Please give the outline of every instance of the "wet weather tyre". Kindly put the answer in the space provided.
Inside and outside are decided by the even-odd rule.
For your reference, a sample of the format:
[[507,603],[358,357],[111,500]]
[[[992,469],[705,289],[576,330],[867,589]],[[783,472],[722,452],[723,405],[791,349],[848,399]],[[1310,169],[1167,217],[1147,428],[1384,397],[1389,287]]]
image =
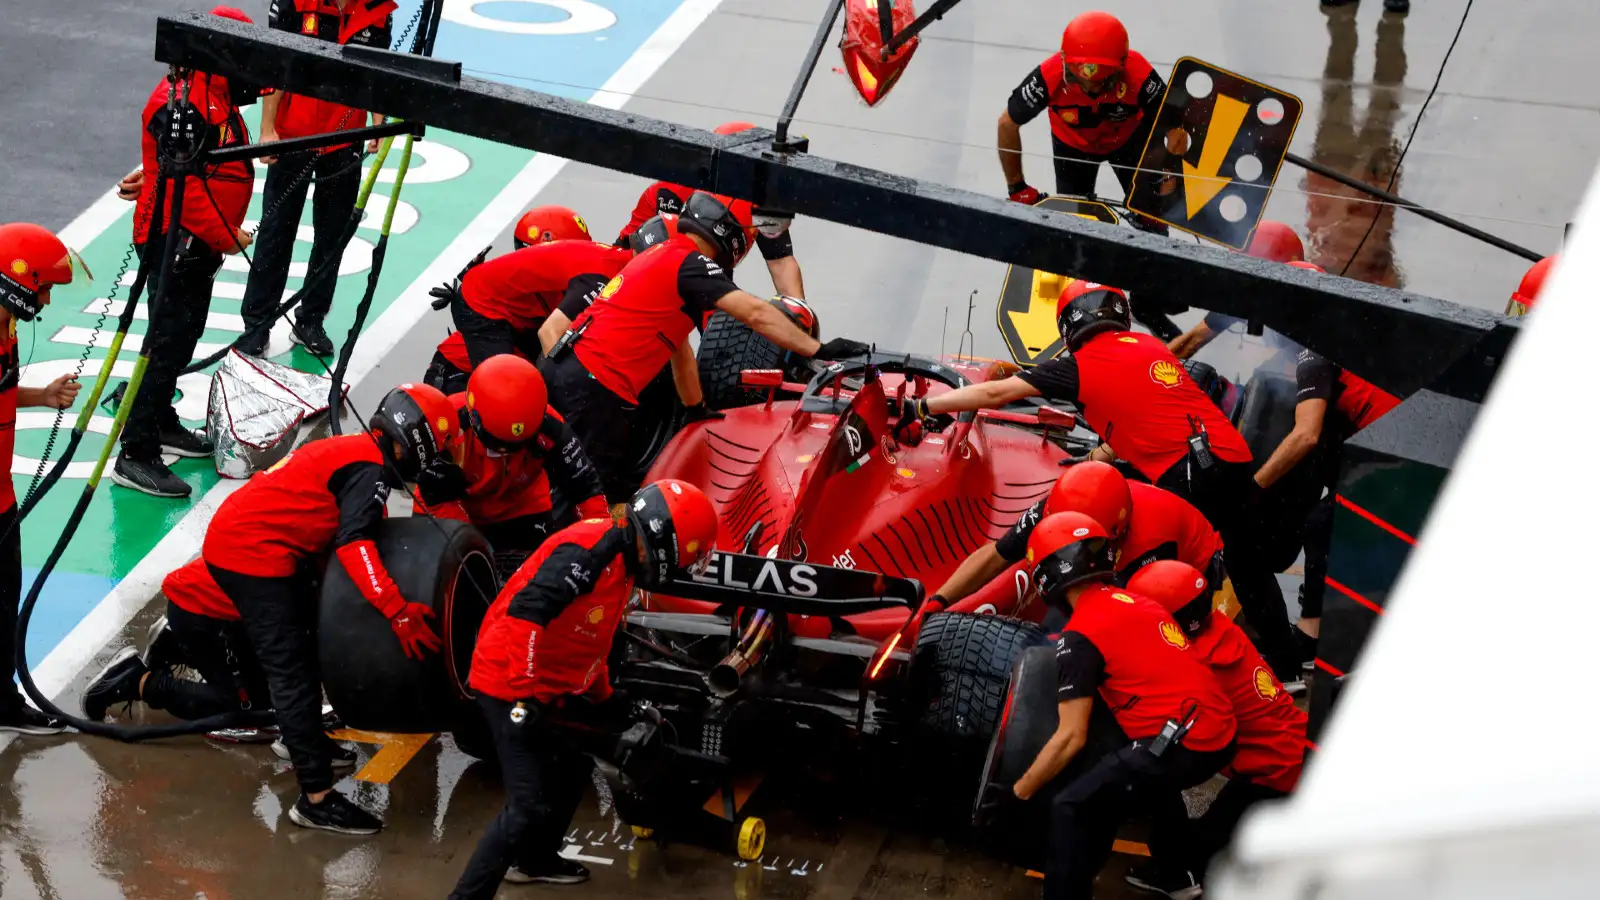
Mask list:
[[705,402],[710,409],[719,410],[757,403],[764,399],[766,391],[745,388],[741,383],[741,372],[747,369],[783,369],[787,352],[727,313],[718,310],[712,316],[703,331],[698,352],[698,362],[701,385]]
[[468,524],[450,520],[410,517],[384,520],[377,536],[379,555],[403,597],[435,610],[431,625],[444,641],[444,652],[417,661],[406,656],[385,617],[364,598],[336,559],[327,566],[321,589],[318,630],[319,664],[328,698],[347,727],[362,730],[404,733],[434,733],[448,730],[465,715],[478,715],[465,684],[479,626],[498,589],[489,547],[482,535]]
[[1043,631],[1031,623],[989,615],[946,613],[928,617],[918,635],[913,670],[922,727],[948,742],[950,749],[962,752],[983,753],[1001,720],[1015,660],[1026,647],[1044,642]]

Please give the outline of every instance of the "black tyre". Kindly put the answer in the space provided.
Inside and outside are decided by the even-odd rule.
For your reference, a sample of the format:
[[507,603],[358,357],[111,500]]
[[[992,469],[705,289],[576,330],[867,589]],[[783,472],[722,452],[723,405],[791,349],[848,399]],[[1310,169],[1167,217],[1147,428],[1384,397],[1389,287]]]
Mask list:
[[1043,642],[1043,631],[1031,623],[989,615],[946,613],[928,617],[919,632],[913,665],[913,676],[922,727],[949,741],[952,749],[981,753],[987,746],[1003,714],[1015,659],[1026,647]]
[[450,736],[459,750],[467,755],[479,760],[492,761],[497,757],[493,737],[480,709],[474,705],[463,709]]
[[741,384],[741,372],[747,369],[782,369],[786,358],[786,350],[772,343],[726,312],[718,311],[713,314],[703,331],[698,352],[699,373],[704,400],[709,408],[717,410],[747,405],[762,401],[766,394],[766,389],[754,390],[746,388]]
[[450,730],[465,714],[478,715],[468,704],[467,677],[479,626],[498,588],[488,545],[477,529],[457,521],[416,517],[385,520],[377,541],[381,558],[405,599],[430,606],[436,612],[431,626],[444,640],[445,652],[419,661],[407,658],[384,616],[366,601],[337,561],[327,567],[322,585],[319,615],[319,653],[322,679],[330,701],[346,725],[354,729],[406,733],[430,733]]
[[684,425],[685,411],[678,395],[668,366],[641,391],[638,405],[629,429],[627,458],[630,462],[633,483],[641,483],[657,456]]

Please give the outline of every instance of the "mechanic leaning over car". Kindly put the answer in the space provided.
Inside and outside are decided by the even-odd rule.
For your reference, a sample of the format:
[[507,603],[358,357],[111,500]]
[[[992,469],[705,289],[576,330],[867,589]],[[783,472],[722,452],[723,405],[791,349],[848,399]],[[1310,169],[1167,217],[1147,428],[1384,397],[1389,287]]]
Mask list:
[[[0,460],[8,473],[13,462],[17,407],[43,407],[64,410],[72,406],[80,387],[73,373],[61,374],[43,388],[19,386],[21,362],[17,339],[17,322],[32,322],[50,301],[53,286],[71,283],[80,260],[54,233],[36,224],[10,223],[0,226],[0,287]],[[0,733],[47,735],[63,732],[65,725],[28,705],[15,685],[16,624],[23,583],[19,511],[13,480],[8,475],[0,485]]]
[[381,830],[381,821],[334,791],[329,757],[338,750],[322,730],[322,695],[316,643],[317,576],[328,553],[336,558],[360,594],[384,615],[407,655],[418,659],[441,648],[440,637],[426,624],[432,609],[402,596],[379,556],[376,538],[391,490],[414,483],[432,503],[443,503],[465,485],[459,462],[459,421],[448,398],[430,386],[406,383],[388,393],[369,420],[369,431],[317,440],[296,449],[221,502],[207,530],[201,554],[212,577],[238,611],[251,646],[265,673],[279,726],[303,792],[288,813],[297,825],[351,834],[371,834]]
[[[787,215],[765,217],[747,201],[714,194],[745,227],[748,242],[729,270],[743,260],[752,239],[766,261],[773,287],[778,294],[801,299],[805,297],[801,269],[795,256]],[[619,247],[629,247],[631,237],[643,224],[659,214],[681,215],[688,199],[695,190],[666,182],[654,182],[641,194],[628,222],[614,243]],[[730,135],[753,129],[756,125],[746,122],[727,122],[714,129],[717,134]]]
[[1030,536],[1038,522],[1054,513],[1077,512],[1096,520],[1111,537],[1118,552],[1114,583],[1123,584],[1139,569],[1157,560],[1177,559],[1206,571],[1210,592],[1222,590],[1226,574],[1223,563],[1223,540],[1199,511],[1177,495],[1145,483],[1128,481],[1114,466],[1096,460],[1074,463],[1056,482],[1049,493],[1021,515],[1004,536],[975,550],[930,599],[937,605],[929,613],[948,608],[1000,575],[1009,566],[1025,559]]
[[1298,783],[1307,747],[1307,714],[1298,708],[1240,628],[1223,614],[1212,609],[1206,576],[1183,562],[1166,559],[1141,569],[1127,585],[1130,593],[1153,600],[1174,618],[1229,698],[1237,724],[1237,754],[1222,774],[1229,779],[1200,819],[1190,822],[1182,794],[1173,791],[1158,805],[1154,826],[1160,834],[1150,844],[1163,852],[1130,870],[1126,880],[1138,887],[1172,896],[1192,895],[1215,855],[1228,845],[1244,813],[1257,802],[1286,797]]
[[633,490],[626,457],[627,435],[640,392],[669,364],[690,423],[708,417],[700,387],[698,365],[688,338],[716,308],[729,313],[778,346],[804,357],[840,358],[865,354],[869,348],[856,341],[837,337],[824,344],[801,330],[779,307],[740,290],[727,274],[747,246],[746,232],[730,210],[714,196],[699,191],[690,196],[676,225],[681,233],[639,255],[602,289],[593,304],[577,317],[541,365],[553,404],[578,435],[598,468],[610,502],[625,500]]
[[460,497],[435,507],[417,495],[417,512],[472,522],[497,553],[535,550],[558,526],[552,492],[581,518],[605,517],[607,509],[599,476],[577,437],[556,412],[547,407],[547,387],[534,364],[521,356],[504,354],[488,358],[473,370],[465,391],[449,398],[456,407],[463,433],[462,467],[467,485]]
[[[1251,257],[1288,264],[1303,261],[1305,252],[1300,238],[1287,224],[1273,220],[1261,220],[1245,252]],[[1222,313],[1210,312],[1200,322],[1169,342],[1168,349],[1179,359],[1190,359],[1218,336],[1240,320]],[[1279,336],[1282,341],[1289,340]]]
[[[254,654],[237,608],[216,582],[202,557],[167,574],[160,589],[167,602],[165,614],[151,629],[149,642],[142,657],[132,646],[121,649],[84,692],[82,703],[85,719],[101,721],[111,706],[141,701],[153,709],[165,710],[182,719],[195,720],[236,710],[271,710],[271,698],[266,676]],[[180,677],[174,670],[181,665],[201,673],[203,682]],[[347,758],[342,753],[334,757],[335,765]]]
[[1261,639],[1260,647],[1282,679],[1297,678],[1301,662],[1280,588],[1259,549],[1253,513],[1258,486],[1251,478],[1251,452],[1239,432],[1187,375],[1182,365],[1155,336],[1132,332],[1127,298],[1117,288],[1079,280],[1066,287],[1057,303],[1058,324],[1070,352],[1006,379],[970,385],[937,396],[907,400],[895,433],[914,428],[928,416],[1001,406],[1038,395],[1079,406],[1085,421],[1104,441],[1088,458],[1109,461],[1120,456],[1149,481],[1191,502],[1222,535],[1228,559],[1228,574],[1245,614]]
[[504,807],[486,831],[451,894],[452,900],[490,900],[502,882],[570,884],[588,880],[588,869],[557,854],[586,784],[591,759],[569,746],[560,722],[591,719],[612,694],[606,660],[634,585],[658,585],[675,569],[701,570],[710,559],[718,528],[715,509],[703,491],[685,482],[669,479],[648,484],[634,495],[620,521],[607,517],[589,518],[557,532],[528,559],[495,598],[480,628],[468,679],[492,733],[507,796]]
[[488,261],[474,260],[453,283],[430,290],[436,309],[448,306],[456,330],[439,344],[425,380],[447,394],[459,392],[476,365],[495,355],[515,353],[537,361],[548,347],[540,347],[539,328],[559,306],[585,294],[590,295],[620,271],[633,254],[591,240],[584,220],[567,207],[543,206],[529,211],[518,223],[515,240],[518,249]]
[[[1039,522],[1030,538],[1028,555],[1034,564],[1032,578],[1041,600],[1068,613],[1067,625],[1056,644],[1058,727],[1026,772],[1010,788],[1023,801],[1048,788],[1052,791],[1044,889],[1046,900],[1089,900],[1096,874],[1109,857],[1120,822],[1160,798],[1204,782],[1223,769],[1235,756],[1235,723],[1231,702],[1181,629],[1154,601],[1111,587],[1117,553],[1110,535],[1096,521],[1080,513],[1057,513]],[[1097,695],[1103,699],[1129,742],[1087,766],[1063,785],[1052,784],[1087,743],[1091,710]]]
[[[1048,109],[1051,130],[1057,194],[1093,198],[1100,163],[1109,162],[1125,193],[1131,194],[1133,179],[1166,91],[1165,82],[1140,52],[1130,50],[1127,30],[1116,17],[1103,11],[1084,12],[1070,21],[1062,33],[1061,50],[1038,65],[1012,93],[998,123],[998,155],[1011,201],[1032,205],[1044,198],[1041,192],[1027,183],[1023,170],[1021,127]],[[1130,220],[1136,227],[1166,234],[1166,225],[1133,213]]]
[[[1341,449],[1344,442],[1398,405],[1401,400],[1311,351],[1303,349],[1297,358],[1294,425],[1254,476],[1261,488],[1269,488],[1309,458],[1322,493],[1307,518],[1304,536],[1305,563],[1300,602],[1301,616],[1294,633],[1301,646],[1301,659],[1314,658],[1324,597]],[[1290,264],[1318,272],[1324,271],[1313,263],[1303,262]]]

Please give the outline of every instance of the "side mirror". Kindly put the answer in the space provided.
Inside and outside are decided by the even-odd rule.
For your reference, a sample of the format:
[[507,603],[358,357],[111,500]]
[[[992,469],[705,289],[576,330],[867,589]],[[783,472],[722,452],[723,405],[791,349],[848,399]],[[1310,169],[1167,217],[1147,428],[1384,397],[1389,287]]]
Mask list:
[[1037,420],[1040,425],[1046,427],[1060,427],[1070,429],[1076,426],[1077,420],[1075,415],[1063,412],[1048,406],[1041,406],[1037,412]]
[[783,384],[784,374],[782,370],[776,369],[748,369],[741,371],[740,380],[742,386],[757,388],[778,388]]

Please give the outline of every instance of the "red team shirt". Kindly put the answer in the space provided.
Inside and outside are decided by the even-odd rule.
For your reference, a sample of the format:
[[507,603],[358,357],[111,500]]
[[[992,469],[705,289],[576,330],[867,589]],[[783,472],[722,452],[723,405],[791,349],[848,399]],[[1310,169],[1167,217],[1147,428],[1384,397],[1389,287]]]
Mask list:
[[1231,702],[1177,623],[1153,601],[1111,586],[1097,585],[1080,594],[1057,646],[1058,700],[1065,701],[1100,694],[1129,740],[1151,739],[1171,720],[1182,722],[1193,716],[1194,722],[1182,745],[1196,752],[1222,751],[1235,737],[1236,724]]
[[0,513],[12,511],[17,503],[14,485],[10,472],[14,451],[17,417],[18,390],[20,369],[17,351],[16,323],[14,318],[0,337],[0,460],[4,461],[7,470],[0,493]]
[[581,521],[552,535],[518,570],[491,605],[480,628],[469,677],[472,689],[508,702],[530,699],[547,702],[563,695],[587,693],[599,700],[611,694],[606,660],[633,584],[620,555],[633,549],[627,531],[606,517]]
[[1053,136],[1067,146],[1087,154],[1101,156],[1110,154],[1125,145],[1138,129],[1147,114],[1153,116],[1165,93],[1165,83],[1141,53],[1129,50],[1125,67],[1116,81],[1096,95],[1087,94],[1074,79],[1067,78],[1061,53],[1056,53],[1039,65],[1014,91],[1008,103],[1008,111],[1013,121],[1021,126],[1047,109]]
[[1131,465],[1153,482],[1187,456],[1195,421],[1204,427],[1213,455],[1222,462],[1249,463],[1251,452],[1238,430],[1191,380],[1182,365],[1157,337],[1131,331],[1103,333],[1092,338],[1077,351],[1047,361],[1017,375],[1052,400],[1075,403],[1092,429]]
[[[1122,540],[1118,558],[1117,583],[1125,583],[1141,567],[1157,560],[1177,559],[1203,572],[1209,571],[1214,556],[1224,548],[1221,537],[1197,509],[1177,495],[1149,484],[1130,481],[1128,485],[1131,501],[1128,530]],[[1015,563],[1025,558],[1028,540],[1036,524],[1044,515],[1045,498],[1038,501],[995,544],[996,551],[1006,562]]]
[[1300,776],[1306,746],[1307,714],[1298,708],[1244,632],[1222,612],[1213,612],[1203,631],[1193,639],[1193,648],[1205,661],[1230,700],[1237,722],[1238,752],[1224,774],[1230,777],[1240,777],[1287,794],[1294,789]]

